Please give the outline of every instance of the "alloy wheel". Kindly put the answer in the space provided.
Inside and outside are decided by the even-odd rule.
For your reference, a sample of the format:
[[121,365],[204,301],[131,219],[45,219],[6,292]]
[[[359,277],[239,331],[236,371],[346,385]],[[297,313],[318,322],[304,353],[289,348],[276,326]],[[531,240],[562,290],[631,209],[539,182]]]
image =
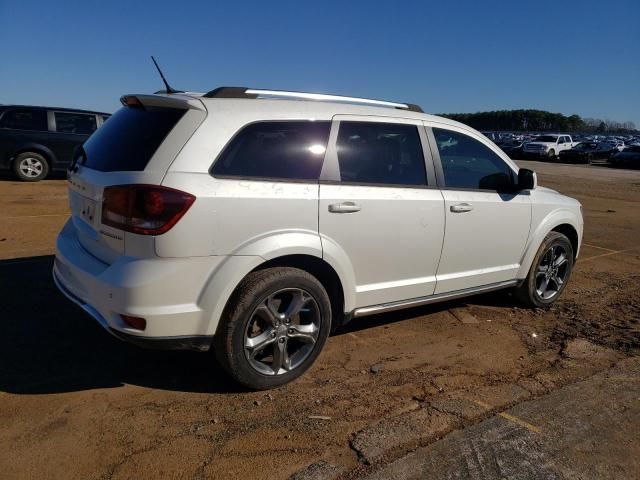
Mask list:
[[251,315],[244,334],[244,351],[249,364],[256,370],[265,375],[282,375],[300,366],[309,356],[312,352],[318,339],[322,319],[318,304],[311,294],[301,288],[286,288],[269,295],[256,307]]
[[564,247],[560,245],[553,245],[543,254],[537,267],[535,280],[536,292],[539,297],[544,300],[549,300],[555,297],[560,291],[567,277],[569,264],[567,253]]
[[27,157],[21,160],[18,168],[23,175],[28,178],[35,178],[39,177],[42,173],[44,168],[42,161],[36,158],[32,157]]

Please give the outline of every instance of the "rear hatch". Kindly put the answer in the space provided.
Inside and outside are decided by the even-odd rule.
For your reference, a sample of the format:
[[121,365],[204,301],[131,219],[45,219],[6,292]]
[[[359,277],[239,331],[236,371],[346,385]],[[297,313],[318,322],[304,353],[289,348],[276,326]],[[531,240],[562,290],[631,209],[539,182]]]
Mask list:
[[122,255],[150,256],[154,255],[153,238],[134,234],[105,224],[102,220],[102,206],[105,188],[117,185],[160,185],[168,168],[184,145],[206,116],[206,111],[202,101],[189,96],[131,95],[122,98],[123,107],[108,119],[79,149],[69,170],[69,199],[72,221],[77,233],[79,243],[91,254],[109,265]]

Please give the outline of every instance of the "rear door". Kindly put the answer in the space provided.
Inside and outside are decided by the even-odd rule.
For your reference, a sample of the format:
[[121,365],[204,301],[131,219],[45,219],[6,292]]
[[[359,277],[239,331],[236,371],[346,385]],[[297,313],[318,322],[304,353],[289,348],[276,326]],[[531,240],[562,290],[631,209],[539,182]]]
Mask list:
[[419,121],[381,117],[336,115],[334,119],[329,149],[326,157],[320,184],[319,225],[324,254],[332,256],[346,267],[351,266],[356,284],[356,306],[361,307],[416,298],[432,294],[435,287],[435,276],[442,246],[444,227],[443,197],[435,184],[435,177],[423,127]]
[[48,111],[50,128],[48,144],[50,148],[55,154],[57,161],[54,167],[57,170],[64,170],[70,165],[75,147],[84,143],[97,128],[97,118],[95,114],[90,114],[78,112],[60,111]]
[[37,108],[17,108],[7,107],[4,111],[0,111],[0,167],[9,168],[11,158],[19,151],[36,145],[42,146],[47,144],[48,134],[48,127],[46,110]]
[[101,217],[101,210],[104,188],[111,185],[144,184],[159,185],[172,161],[190,136],[205,117],[204,106],[198,101],[189,103],[169,100],[162,97],[136,97],[136,103],[125,106],[119,110],[85,142],[79,156],[75,160],[69,175],[69,199],[73,222],[81,245],[100,260],[110,264],[123,254],[150,256],[154,254],[153,238],[122,231],[103,224]]
[[442,254],[437,273],[437,294],[489,285],[514,280],[519,268],[529,234],[531,219],[531,204],[529,192],[507,193],[516,179],[517,172],[483,139],[459,128],[445,126],[427,130],[433,146],[436,168],[444,199],[446,226]]

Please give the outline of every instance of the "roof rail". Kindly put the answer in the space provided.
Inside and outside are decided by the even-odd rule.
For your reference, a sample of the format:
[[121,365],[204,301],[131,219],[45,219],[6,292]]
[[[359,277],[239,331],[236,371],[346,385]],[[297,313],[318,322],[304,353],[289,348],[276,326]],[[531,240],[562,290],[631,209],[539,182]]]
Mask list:
[[243,87],[218,87],[202,96],[208,98],[237,98],[252,99],[268,97],[277,98],[301,99],[305,100],[339,102],[388,107],[424,113],[420,106],[408,103],[401,103],[355,97],[303,92],[254,89]]

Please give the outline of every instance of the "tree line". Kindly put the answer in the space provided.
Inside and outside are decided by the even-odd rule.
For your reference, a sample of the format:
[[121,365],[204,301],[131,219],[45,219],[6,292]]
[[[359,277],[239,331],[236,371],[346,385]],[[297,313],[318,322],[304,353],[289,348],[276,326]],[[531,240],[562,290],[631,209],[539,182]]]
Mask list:
[[585,132],[602,133],[606,132],[615,133],[637,133],[636,127],[633,122],[618,122],[605,119],[583,118],[575,114],[568,116],[558,113],[532,109],[519,109],[517,110],[505,110],[471,113],[447,113],[438,115],[466,124],[478,130],[489,131],[546,131]]

